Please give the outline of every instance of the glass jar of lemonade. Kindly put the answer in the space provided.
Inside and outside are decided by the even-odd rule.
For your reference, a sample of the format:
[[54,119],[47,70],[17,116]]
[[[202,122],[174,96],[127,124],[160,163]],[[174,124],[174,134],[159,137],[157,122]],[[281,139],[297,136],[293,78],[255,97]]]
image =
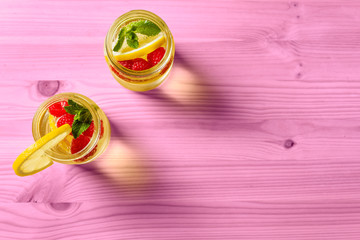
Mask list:
[[145,91],[153,89],[159,86],[167,77],[173,65],[175,51],[175,47],[173,37],[166,23],[158,16],[151,12],[143,10],[133,10],[119,17],[111,26],[106,36],[104,48],[105,58],[113,76],[120,84],[129,89],[135,91]]
[[[34,140],[36,141],[54,129],[59,127],[64,123],[68,123],[69,125],[73,125],[76,114],[71,114],[65,111],[65,107],[69,106],[69,100],[89,111],[92,119],[88,128],[75,139],[73,133],[69,134],[62,142],[53,148],[47,151],[48,155],[55,161],[67,164],[82,164],[90,162],[104,152],[110,140],[110,124],[104,112],[90,99],[80,94],[74,93],[61,93],[50,98],[41,104],[34,116],[32,124],[32,128]],[[79,142],[78,146],[74,145]]]
[[102,154],[108,146],[110,139],[110,125],[108,119],[104,113],[95,102],[85,96],[75,93],[62,93],[51,97],[41,104],[34,115],[32,123],[32,132],[35,143],[18,156],[13,165],[16,174],[20,176],[30,175],[42,170],[51,165],[53,161],[65,164],[84,164],[92,161]]

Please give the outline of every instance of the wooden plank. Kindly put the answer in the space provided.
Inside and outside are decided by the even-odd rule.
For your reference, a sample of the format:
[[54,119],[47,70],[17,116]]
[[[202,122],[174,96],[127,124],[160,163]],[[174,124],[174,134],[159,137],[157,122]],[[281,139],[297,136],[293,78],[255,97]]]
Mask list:
[[[219,204],[214,205],[168,204],[152,202],[145,204],[139,204],[135,202],[129,202],[125,204],[120,204],[115,201],[111,202],[105,201],[101,202],[84,203],[18,204],[2,204],[1,208],[8,221],[0,223],[2,228],[7,229],[2,236],[3,239],[81,239],[85,238],[96,239],[196,239],[236,239],[240,238],[251,239],[340,239],[344,236],[354,239],[359,236],[355,229],[359,222],[359,204],[344,202],[300,204],[290,203],[243,202],[241,207],[235,208]],[[34,229],[34,224],[42,227]],[[347,209],[342,207],[347,203]],[[23,214],[18,213],[24,209]]]
[[[0,1],[0,113],[0,152],[0,239],[290,239],[359,239],[359,144],[360,71],[358,67],[360,48],[360,2],[332,0],[320,1],[305,0],[299,1],[136,1],[24,1]],[[108,115],[112,128],[111,144],[104,155],[92,163],[82,166],[70,166],[58,164],[36,175],[24,178],[16,177],[11,168],[12,162],[25,147],[32,143],[31,120],[36,109],[48,94],[68,91],[79,92],[93,99]],[[112,78],[103,58],[103,40],[110,25],[121,13],[138,8],[151,10],[163,17],[171,29],[176,41],[176,58],[171,77],[160,89],[140,94],[125,90]],[[46,84],[45,91],[39,91],[39,84]]]
[[[181,123],[168,126],[164,124],[153,124],[147,128],[159,128],[155,137],[152,133],[144,134],[147,130],[141,127],[133,131],[137,124],[131,125],[120,133],[114,127],[111,143],[105,155],[94,162],[83,167],[67,166],[58,164],[40,174],[20,179],[14,175],[10,167],[12,161],[26,144],[30,144],[30,140],[22,141],[15,147],[3,141],[0,148],[8,147],[5,161],[0,165],[2,170],[1,178],[5,183],[11,179],[11,187],[5,185],[0,187],[2,202],[26,202],[33,198],[40,202],[56,202],[117,200],[119,192],[131,197],[140,195],[149,191],[155,195],[150,198],[159,199],[200,199],[204,201],[221,201],[225,197],[230,199],[239,197],[251,201],[259,199],[302,199],[306,200],[327,198],[344,199],[358,196],[354,188],[359,182],[357,175],[360,166],[357,160],[360,152],[356,146],[359,144],[358,135],[355,131],[357,123],[352,126],[348,123],[349,127],[335,127],[340,121],[334,121],[332,125],[315,126],[310,123],[277,121],[263,123],[257,126],[253,124],[242,124],[242,128],[232,128],[229,123],[223,128],[208,126],[201,124],[189,128]],[[181,129],[182,133],[174,130],[174,125]]]

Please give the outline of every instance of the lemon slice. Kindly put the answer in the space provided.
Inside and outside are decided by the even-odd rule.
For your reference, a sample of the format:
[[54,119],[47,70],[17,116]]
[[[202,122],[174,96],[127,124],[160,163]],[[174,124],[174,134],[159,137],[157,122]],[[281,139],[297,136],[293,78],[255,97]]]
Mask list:
[[[74,138],[73,136],[69,135],[67,135],[65,139],[58,144],[58,148],[59,147],[64,151],[68,153],[71,153],[71,148],[70,148],[72,141]],[[56,126],[56,121],[54,116],[51,114],[50,113],[48,118],[50,129],[52,131],[58,128]]]
[[13,168],[15,172],[18,176],[25,176],[34,174],[52,165],[53,161],[45,154],[45,151],[55,146],[65,138],[72,130],[70,125],[66,124],[58,128],[57,128],[44,136],[38,140],[32,145],[19,155],[13,164]]
[[142,43],[140,47],[136,49],[130,48],[129,46],[125,46],[119,51],[121,52],[114,52],[114,56],[117,61],[121,61],[133,59],[141,57],[155,50],[165,43],[165,38],[163,34],[159,34],[156,38],[149,38],[151,39],[147,41],[145,37],[142,41],[140,37],[138,42]]
[[56,125],[55,117],[51,114],[50,113],[48,118],[49,124],[49,126],[51,131],[55,130],[57,128]]

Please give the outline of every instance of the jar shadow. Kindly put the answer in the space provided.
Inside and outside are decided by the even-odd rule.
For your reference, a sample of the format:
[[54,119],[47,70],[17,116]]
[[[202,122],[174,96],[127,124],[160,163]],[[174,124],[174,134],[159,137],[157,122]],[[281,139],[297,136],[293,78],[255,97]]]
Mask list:
[[120,131],[114,122],[110,121],[111,131],[111,139],[108,147],[104,153],[97,159],[90,163],[78,166],[85,170],[89,171],[100,177],[102,181],[103,179],[110,183],[115,187],[121,189],[126,189],[132,191],[140,192],[151,187],[154,183],[154,177],[150,170],[151,168],[148,161],[146,161],[146,155],[140,147],[130,141],[130,138]]
[[168,78],[164,83],[164,84],[157,88],[146,92],[139,92],[139,94],[151,99],[161,100],[161,104],[165,107],[172,106],[175,110],[180,111],[193,112],[207,117],[213,119],[221,119],[229,117],[230,109],[224,94],[220,91],[221,83],[218,85],[211,85],[205,80],[211,77],[195,69],[182,55],[178,50],[175,55],[174,66]]
[[[175,188],[180,187],[166,181],[166,176],[163,175],[161,166],[156,166],[156,158],[150,154],[139,144],[135,143],[134,137],[129,136],[123,131],[119,122],[110,120],[111,132],[111,139],[108,147],[101,157],[90,163],[82,165],[77,165],[83,179],[85,173],[88,177],[85,185],[90,187],[81,190],[87,193],[91,193],[91,201],[98,202],[106,200],[112,204],[116,204],[111,213],[113,217],[118,217],[119,221],[125,222],[130,226],[148,226],[154,229],[161,229],[165,224],[182,228],[186,228],[202,224],[204,223],[205,219],[199,219],[197,213],[193,211],[197,206],[176,197]],[[148,215],[155,215],[164,218],[166,215],[166,220],[162,221],[155,221]],[[131,221],[127,222],[123,219],[124,211],[128,212],[131,217]],[[192,239],[194,234],[191,231],[187,233],[181,233],[188,239]],[[179,219],[184,219],[187,221],[179,223]],[[181,187],[191,188],[191,184]],[[96,186],[96,191],[94,191],[94,187],[90,186]]]

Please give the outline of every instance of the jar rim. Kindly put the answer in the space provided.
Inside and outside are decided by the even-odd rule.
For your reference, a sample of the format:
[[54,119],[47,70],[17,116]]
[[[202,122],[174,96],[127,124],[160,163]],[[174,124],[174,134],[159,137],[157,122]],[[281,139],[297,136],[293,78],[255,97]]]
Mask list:
[[[120,71],[126,74],[130,77],[136,78],[147,77],[153,74],[159,73],[166,67],[168,62],[171,61],[173,49],[173,37],[168,27],[164,21],[157,15],[149,11],[145,10],[132,10],[122,15],[115,20],[107,33],[105,40],[105,50],[109,60],[111,64],[118,71]],[[145,70],[141,71],[137,71],[126,68],[117,62],[114,56],[112,48],[112,40],[115,34],[122,25],[141,19],[149,20],[155,23],[161,30],[165,34],[166,46],[166,51],[164,56],[160,62],[155,66]]]
[[77,93],[67,92],[54,95],[43,102],[38,108],[33,118],[32,125],[32,129],[33,137],[35,141],[41,138],[40,129],[41,120],[48,111],[48,107],[54,103],[65,100],[70,99],[83,106],[88,109],[92,116],[94,124],[94,133],[86,147],[80,151],[74,154],[64,154],[53,150],[55,149],[49,149],[44,152],[48,155],[52,160],[60,162],[70,162],[81,158],[85,156],[93,150],[96,146],[100,138],[101,133],[100,129],[101,123],[100,117],[95,108],[99,108],[98,107],[95,102],[83,95]]

